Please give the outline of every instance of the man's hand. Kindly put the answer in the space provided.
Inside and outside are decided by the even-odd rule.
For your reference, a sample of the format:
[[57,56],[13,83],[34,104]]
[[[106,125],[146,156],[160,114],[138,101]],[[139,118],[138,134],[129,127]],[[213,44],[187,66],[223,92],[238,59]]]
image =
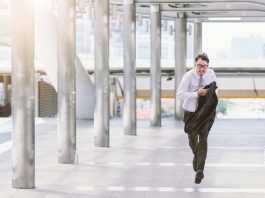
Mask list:
[[200,88],[199,88],[197,92],[198,94],[198,96],[205,96],[207,93],[207,89],[205,89],[202,87]]

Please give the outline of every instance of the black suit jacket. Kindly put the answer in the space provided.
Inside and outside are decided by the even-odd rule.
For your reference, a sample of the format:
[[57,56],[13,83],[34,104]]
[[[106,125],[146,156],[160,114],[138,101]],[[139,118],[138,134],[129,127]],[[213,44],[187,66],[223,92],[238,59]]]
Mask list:
[[218,103],[218,99],[215,90],[217,89],[216,82],[213,82],[203,88],[205,88],[209,89],[206,96],[200,96],[198,99],[198,106],[195,112],[185,121],[185,125],[184,130],[185,132],[190,134],[193,133],[199,133],[206,130],[210,131],[211,128],[215,119],[216,113],[216,107]]

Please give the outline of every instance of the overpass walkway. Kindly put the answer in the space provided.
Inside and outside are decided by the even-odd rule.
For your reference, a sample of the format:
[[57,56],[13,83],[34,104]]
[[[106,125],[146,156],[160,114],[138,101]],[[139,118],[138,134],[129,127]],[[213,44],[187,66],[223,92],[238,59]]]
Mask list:
[[195,174],[192,169],[192,155],[188,145],[187,138],[183,131],[183,124],[170,118],[163,119],[161,128],[150,128],[148,120],[138,120],[138,136],[123,136],[122,119],[114,119],[110,121],[110,148],[94,147],[93,121],[77,120],[77,136],[78,158],[75,165],[57,164],[56,135],[56,118],[36,119],[36,188],[24,190],[11,188],[11,158],[10,143],[11,119],[0,120],[1,125],[0,130],[0,198],[123,198],[265,198],[265,163],[264,159],[265,141],[265,120],[259,119],[252,120],[248,119],[217,119],[209,137],[209,147],[205,170],[205,177],[200,184],[194,184],[194,178]]

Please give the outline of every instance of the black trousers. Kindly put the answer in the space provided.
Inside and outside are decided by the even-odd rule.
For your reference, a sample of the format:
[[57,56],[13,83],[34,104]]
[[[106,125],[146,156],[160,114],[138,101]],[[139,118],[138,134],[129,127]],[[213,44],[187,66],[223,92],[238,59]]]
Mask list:
[[[204,170],[205,163],[207,155],[208,143],[207,141],[209,132],[210,131],[207,130],[203,131],[194,131],[193,133],[189,134],[188,133],[189,145],[194,155],[195,167],[196,170]],[[192,116],[193,112],[185,111],[184,114],[184,124],[190,116]]]

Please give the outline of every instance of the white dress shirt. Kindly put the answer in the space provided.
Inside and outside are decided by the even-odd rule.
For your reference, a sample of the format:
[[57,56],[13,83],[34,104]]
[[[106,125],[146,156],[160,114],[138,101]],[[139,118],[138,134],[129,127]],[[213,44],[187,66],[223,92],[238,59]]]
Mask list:
[[[184,75],[177,90],[177,99],[182,100],[183,102],[183,108],[188,111],[193,112],[195,112],[197,104],[197,100],[198,96],[197,90],[199,89],[199,80],[200,76],[196,72],[195,68],[193,68],[184,74]],[[202,86],[209,85],[211,82],[216,81],[216,77],[215,73],[213,69],[207,69],[207,72],[201,77],[203,78],[202,82]]]

